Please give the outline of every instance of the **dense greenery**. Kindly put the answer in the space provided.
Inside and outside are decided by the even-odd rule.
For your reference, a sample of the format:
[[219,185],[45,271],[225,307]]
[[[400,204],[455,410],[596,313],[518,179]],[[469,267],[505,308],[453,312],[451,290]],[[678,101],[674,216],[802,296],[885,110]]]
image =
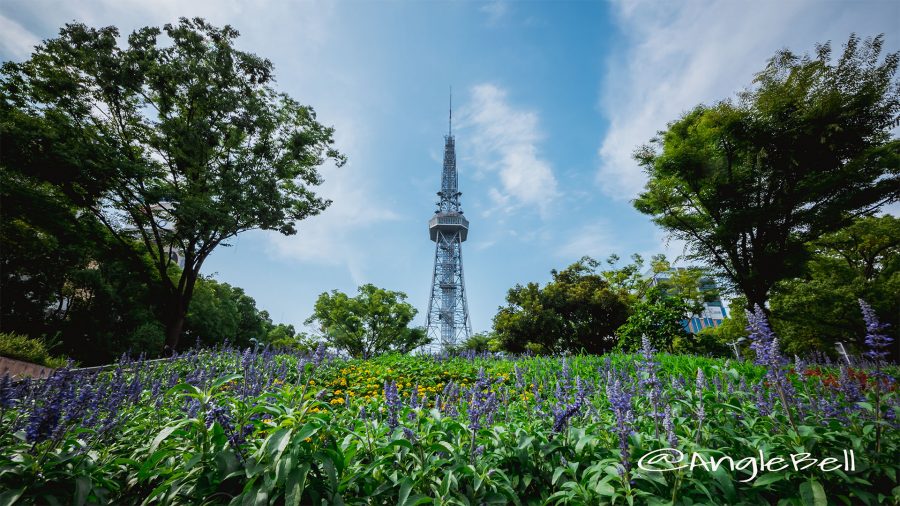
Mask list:
[[800,57],[787,50],[778,52],[755,78],[753,87],[740,94],[737,102],[723,101],[712,106],[700,105],[673,123],[650,144],[638,150],[635,156],[650,176],[644,192],[635,200],[635,207],[677,238],[686,241],[692,257],[714,267],[745,297],[748,307],[766,307],[772,287],[781,280],[800,276],[809,258],[807,243],[851,224],[855,217],[871,214],[883,204],[900,199],[900,140],[890,137],[900,110],[900,83],[896,76],[900,53],[890,53],[881,60],[883,37],[861,41],[852,35],[838,61],[832,61],[829,44],[818,46],[815,55]]
[[492,323],[501,348],[517,353],[528,351],[539,353],[553,353],[582,350],[588,353],[601,353],[611,350],[615,344],[614,332],[628,318],[628,305],[627,294],[614,288],[598,270],[599,262],[586,256],[562,271],[551,270],[552,280],[542,287],[536,283],[517,285],[509,290],[506,298],[507,305],[500,308]]
[[[201,19],[182,19],[176,24],[138,29],[128,37],[126,47],[119,47],[116,27],[93,29],[77,23],[64,26],[58,38],[40,44],[27,62],[5,62],[0,71],[0,124],[2,128],[4,181],[17,181],[26,189],[48,184],[59,214],[49,220],[88,214],[95,218],[83,227],[104,227],[107,242],[115,242],[141,283],[154,293],[168,349],[177,348],[202,265],[213,249],[246,230],[260,228],[293,235],[297,221],[321,212],[329,203],[312,192],[323,180],[317,169],[329,158],[341,165],[345,158],[332,147],[332,129],[320,125],[313,110],[274,90],[272,62],[233,47],[239,32],[230,27],[215,28]],[[49,244],[36,244],[37,249],[64,256],[69,265],[87,266],[79,249],[70,255]],[[26,210],[21,211],[27,222],[41,219]],[[102,242],[95,233],[83,240]],[[71,237],[83,230],[63,230]],[[42,226],[64,228],[55,222]],[[176,255],[184,259],[179,269]]]
[[[0,501],[4,504],[257,504],[694,504],[698,503],[769,504],[777,500],[821,504],[878,504],[900,500],[896,456],[898,451],[896,368],[885,371],[893,376],[873,376],[874,370],[839,370],[831,366],[796,364],[785,377],[794,390],[788,404],[782,406],[765,367],[740,362],[658,354],[527,358],[516,360],[448,356],[420,357],[389,355],[369,360],[342,360],[227,349],[190,354],[161,364],[123,363],[113,371],[97,375],[61,371],[44,385],[0,382]],[[767,459],[807,452],[814,458],[836,457],[843,464],[843,450],[854,450],[856,470],[823,471],[818,468],[753,472],[750,466],[735,471],[725,460],[716,471],[700,466],[675,472],[670,459],[658,459],[650,472],[645,454],[668,447],[704,459],[754,459],[762,448]]]
[[[900,219],[888,215],[860,219],[844,229],[824,236],[808,245],[811,252],[811,259],[802,276],[781,281],[775,286],[771,299],[774,326],[782,337],[786,352],[803,354],[816,350],[834,350],[835,342],[843,342],[848,347],[861,349],[865,346],[861,339],[864,323],[855,307],[859,298],[869,301],[875,309],[891,325],[886,332],[895,338],[895,343],[900,343]],[[892,350],[894,359],[900,359],[899,347],[895,345]]]
[[61,357],[55,357],[49,352],[52,346],[48,346],[43,340],[31,338],[20,334],[4,333],[0,333],[0,357],[5,357],[28,362],[53,368],[62,367],[66,365],[66,359]]
[[515,286],[507,293],[507,306],[499,308],[493,322],[493,331],[489,336],[475,336],[463,345],[464,349],[538,353],[581,352],[602,353],[617,347],[621,350],[634,351],[640,347],[642,336],[647,335],[659,350],[721,355],[725,349],[708,341],[699,345],[698,338],[685,331],[684,322],[687,317],[702,312],[704,303],[716,299],[718,292],[705,271],[695,267],[674,269],[664,255],[656,255],[651,259],[649,269],[645,271],[645,260],[635,253],[628,264],[621,265],[618,255],[611,255],[603,264],[587,256],[560,272],[551,271],[553,279],[543,287],[536,283]]
[[313,314],[306,323],[318,323],[323,339],[334,349],[343,351],[356,358],[367,358],[390,352],[407,353],[430,342],[424,328],[408,326],[418,312],[412,305],[406,302],[406,293],[377,288],[371,283],[358,287],[358,294],[353,297],[337,290],[322,293],[316,301]]
[[636,303],[626,322],[617,329],[616,334],[618,339],[617,348],[629,352],[634,352],[640,349],[644,337],[650,340],[655,349],[672,352],[674,341],[679,338],[684,341],[689,338],[688,334],[683,325],[686,315],[691,314],[688,305],[680,298],[672,296],[666,294],[661,287],[652,287],[647,293],[644,299]]

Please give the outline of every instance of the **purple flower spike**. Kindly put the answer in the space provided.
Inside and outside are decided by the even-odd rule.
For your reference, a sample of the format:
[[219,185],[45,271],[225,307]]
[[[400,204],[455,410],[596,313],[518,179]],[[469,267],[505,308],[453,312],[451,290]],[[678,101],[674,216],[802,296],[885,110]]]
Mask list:
[[860,306],[866,326],[866,333],[865,342],[869,349],[865,355],[876,361],[882,361],[890,354],[886,350],[890,345],[893,339],[882,333],[890,326],[880,322],[871,306],[862,299],[859,299],[858,302]]
[[387,424],[392,431],[399,425],[398,414],[401,407],[401,402],[396,383],[392,380],[388,381],[385,381],[384,390],[385,399],[387,407],[388,415]]

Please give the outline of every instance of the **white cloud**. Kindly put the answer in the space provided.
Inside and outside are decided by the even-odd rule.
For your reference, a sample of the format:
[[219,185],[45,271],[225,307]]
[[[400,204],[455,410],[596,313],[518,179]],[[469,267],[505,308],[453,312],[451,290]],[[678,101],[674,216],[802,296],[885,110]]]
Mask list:
[[617,253],[620,245],[611,232],[611,228],[606,221],[598,221],[583,226],[573,231],[561,244],[556,251],[557,256],[568,261],[575,261],[586,255],[598,260],[603,260],[613,253]]
[[493,84],[480,84],[471,89],[471,100],[463,109],[463,127],[472,127],[471,141],[474,151],[474,164],[477,171],[498,173],[500,187],[491,187],[488,191],[496,209],[509,213],[523,206],[535,207],[542,215],[546,215],[552,203],[559,195],[557,180],[549,163],[539,156],[538,143],[543,137],[540,131],[538,114],[532,111],[515,108],[509,104],[505,90]]
[[25,59],[33,50],[34,46],[40,43],[40,39],[33,34],[21,25],[8,17],[0,13],[0,52],[17,59]]
[[488,17],[488,24],[496,24],[509,12],[509,4],[508,0],[492,0],[487,2],[486,2],[481,6],[480,11],[486,13]]
[[320,215],[306,219],[298,224],[298,233],[293,236],[284,236],[274,232],[267,234],[268,241],[277,255],[299,261],[323,265],[345,266],[356,284],[364,284],[371,259],[366,245],[371,239],[371,232],[376,224],[398,220],[402,217],[372,196],[377,194],[372,174],[366,171],[364,164],[356,161],[366,159],[361,155],[366,149],[362,140],[365,128],[349,120],[338,118],[335,128],[335,145],[348,155],[349,162],[342,168],[326,167],[322,172],[326,180],[316,193],[334,202]]
[[611,60],[601,94],[600,109],[611,123],[599,149],[600,165],[596,181],[608,196],[622,200],[633,198],[643,187],[645,176],[631,156],[635,148],[648,140],[687,110],[700,103],[711,103],[728,97],[751,84],[752,77],[779,48],[787,47],[798,53],[813,52],[815,43],[830,40],[836,53],[852,31],[864,37],[888,33],[887,48],[900,46],[896,22],[900,17],[900,2],[817,2],[810,0],[740,2],[708,0],[667,3],[640,0],[618,2],[614,9],[617,22],[623,35],[622,45]]

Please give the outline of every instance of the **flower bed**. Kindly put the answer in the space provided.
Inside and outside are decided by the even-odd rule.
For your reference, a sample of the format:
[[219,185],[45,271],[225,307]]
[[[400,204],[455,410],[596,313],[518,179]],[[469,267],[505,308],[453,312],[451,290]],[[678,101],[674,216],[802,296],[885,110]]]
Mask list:
[[[124,362],[109,372],[78,373],[62,369],[44,383],[3,379],[0,391],[0,504],[140,504],[414,504],[677,503],[762,504],[789,498],[817,503],[874,504],[897,500],[896,477],[900,444],[895,417],[898,401],[897,389],[883,388],[876,403],[874,388],[860,389],[859,378],[836,366],[796,364],[784,376],[793,388],[784,405],[765,369],[748,363],[659,354],[503,359],[483,357],[424,357],[388,356],[366,361],[225,349],[192,352],[176,361],[159,363]],[[678,452],[696,461],[774,458],[809,452],[809,459],[842,458],[847,450],[855,457],[853,469],[759,469],[759,464],[738,469],[723,460],[717,470],[675,462]],[[880,373],[892,385],[896,369]]]

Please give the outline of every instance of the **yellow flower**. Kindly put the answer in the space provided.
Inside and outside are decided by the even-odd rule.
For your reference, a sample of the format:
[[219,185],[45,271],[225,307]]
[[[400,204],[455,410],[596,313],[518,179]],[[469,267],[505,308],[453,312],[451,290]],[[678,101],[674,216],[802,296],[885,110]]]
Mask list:
[[309,437],[308,437],[304,439],[304,442],[309,443],[313,442],[311,441],[313,440]]
[[272,419],[267,419],[269,418],[262,420],[264,421],[262,422],[267,424],[272,423]]

